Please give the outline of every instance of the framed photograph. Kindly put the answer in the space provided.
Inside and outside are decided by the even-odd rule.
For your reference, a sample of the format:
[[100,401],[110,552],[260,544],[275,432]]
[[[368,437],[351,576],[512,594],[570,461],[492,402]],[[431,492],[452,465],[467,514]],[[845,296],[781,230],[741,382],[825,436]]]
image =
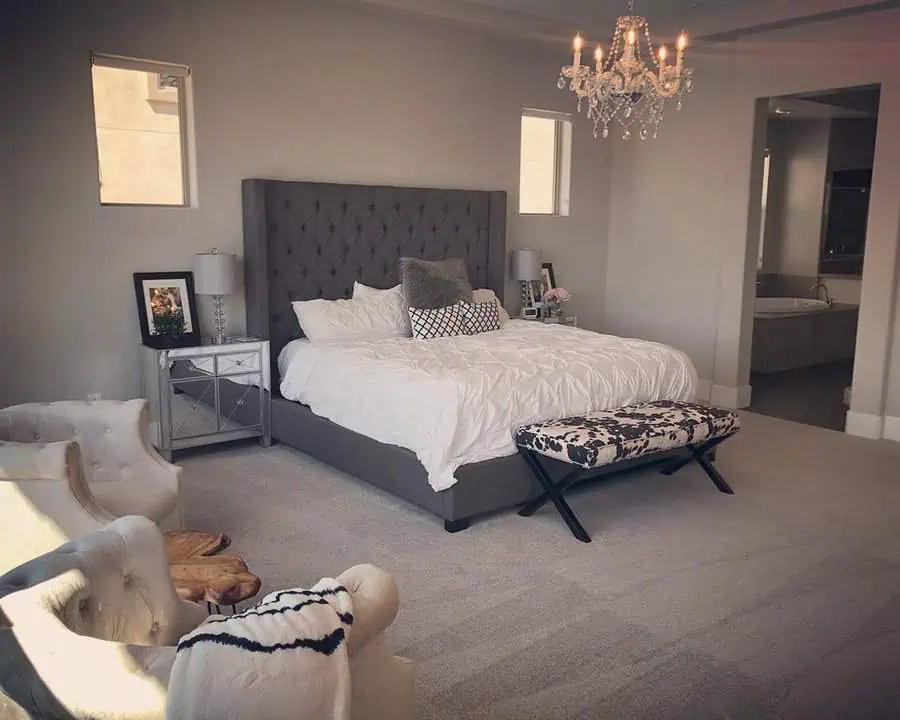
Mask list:
[[542,263],[541,282],[541,300],[545,293],[549,290],[557,287],[554,274],[553,263]]
[[201,341],[195,296],[193,274],[189,271],[172,271],[168,272],[134,273],[134,283],[143,344],[159,349],[199,345]]

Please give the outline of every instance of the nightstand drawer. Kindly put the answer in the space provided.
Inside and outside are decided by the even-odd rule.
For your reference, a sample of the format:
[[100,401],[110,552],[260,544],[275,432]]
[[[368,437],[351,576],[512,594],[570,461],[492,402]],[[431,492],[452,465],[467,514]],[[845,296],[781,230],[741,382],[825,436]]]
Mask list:
[[215,356],[217,373],[220,376],[253,374],[261,372],[261,353],[255,350],[253,351],[236,353],[220,354]]

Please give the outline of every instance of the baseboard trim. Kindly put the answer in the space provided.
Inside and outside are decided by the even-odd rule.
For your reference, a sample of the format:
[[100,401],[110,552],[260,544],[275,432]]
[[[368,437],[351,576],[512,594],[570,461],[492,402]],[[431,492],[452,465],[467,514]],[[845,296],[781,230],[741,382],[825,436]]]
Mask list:
[[892,416],[886,416],[884,419],[884,424],[882,432],[882,435],[884,439],[900,442],[900,417]]
[[891,423],[892,431],[897,431],[897,437],[892,439],[900,440],[900,418],[884,418],[880,416],[856,412],[851,410],[847,412],[845,430],[847,434],[872,439],[880,439],[887,436],[888,428],[888,419],[896,423]]
[[696,400],[701,403],[710,403],[712,394],[712,390],[713,384],[711,380],[699,379],[696,396]]
[[717,406],[732,409],[746,408],[751,404],[752,388],[750,385],[735,387],[711,384],[710,393],[710,404]]

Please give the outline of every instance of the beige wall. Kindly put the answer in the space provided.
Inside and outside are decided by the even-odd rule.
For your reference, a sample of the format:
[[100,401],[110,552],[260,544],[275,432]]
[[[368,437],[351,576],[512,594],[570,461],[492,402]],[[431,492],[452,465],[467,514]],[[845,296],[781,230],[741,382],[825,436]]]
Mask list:
[[[255,176],[331,181],[508,190],[510,197],[509,247],[538,247],[555,266],[557,280],[577,295],[571,306],[584,326],[602,329],[610,146],[595,142],[582,116],[575,129],[570,217],[517,217],[520,115],[523,106],[571,112],[572,101],[555,87],[558,70],[568,54],[494,33],[341,0],[290,2],[283,0],[160,0],[122,3],[111,0],[89,0],[68,4],[37,0],[20,6],[11,48],[28,61],[16,63],[15,101],[18,120],[12,131],[13,150],[7,162],[15,179],[14,211],[0,219],[4,272],[0,304],[17,309],[0,323],[0,345],[5,367],[0,376],[0,403],[82,397],[97,390],[107,397],[129,397],[139,393],[138,332],[132,272],[189,268],[191,254],[213,247],[241,253],[240,179]],[[198,187],[197,208],[99,207],[89,57],[91,51],[190,64],[194,91]],[[243,328],[242,298],[228,298],[229,332]]]
[[[619,332],[631,329],[660,340],[679,340],[699,363],[700,376],[710,378],[723,396],[741,399],[748,383],[758,224],[754,228],[751,198],[759,184],[750,180],[765,142],[754,123],[757,98],[882,82],[882,92],[867,250],[850,423],[856,433],[881,434],[880,419],[885,414],[900,415],[900,337],[895,337],[894,326],[900,184],[900,81],[893,70],[900,60],[900,46],[894,40],[900,32],[900,12],[884,12],[775,33],[695,55],[697,91],[689,97],[681,113],[666,116],[665,131],[655,143],[613,145],[613,174],[617,181],[612,190],[607,297],[608,323]],[[890,367],[891,373],[886,405],[884,381]],[[636,205],[638,190],[643,213]]]

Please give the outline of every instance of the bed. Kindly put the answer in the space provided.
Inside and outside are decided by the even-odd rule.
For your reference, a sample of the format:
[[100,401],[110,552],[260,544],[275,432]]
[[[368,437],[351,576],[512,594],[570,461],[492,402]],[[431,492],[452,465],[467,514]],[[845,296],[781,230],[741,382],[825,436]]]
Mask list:
[[[272,438],[442,518],[448,531],[463,530],[475,516],[520,505],[542,493],[525,462],[512,451],[512,427],[504,454],[493,457],[463,452],[455,459],[472,460],[450,465],[450,483],[445,469],[426,468],[415,452],[396,443],[403,438],[353,427],[353,417],[328,406],[328,394],[321,389],[341,370],[350,379],[364,373],[364,366],[337,362],[352,355],[361,363],[372,353],[394,352],[381,347],[338,348],[312,362],[318,372],[299,393],[298,384],[283,398],[279,360],[305,344],[290,302],[297,300],[347,298],[355,281],[385,289],[398,283],[397,260],[404,255],[429,259],[464,258],[473,288],[490,288],[503,301],[506,272],[506,195],[502,192],[388,187],[258,179],[243,180],[244,266],[248,333],[270,340]],[[660,397],[683,400],[692,395],[697,379],[689,360],[664,345],[642,344],[639,353],[655,347],[681,362],[681,381],[656,377]],[[590,332],[513,320],[500,333],[544,333],[552,345],[579,337],[585,342],[594,341]],[[373,409],[390,402],[390,396],[373,394],[367,398]],[[554,477],[567,471],[561,462],[547,468]],[[427,361],[443,363],[440,352]],[[398,340],[396,354],[407,352]],[[392,355],[390,362],[404,361]]]

